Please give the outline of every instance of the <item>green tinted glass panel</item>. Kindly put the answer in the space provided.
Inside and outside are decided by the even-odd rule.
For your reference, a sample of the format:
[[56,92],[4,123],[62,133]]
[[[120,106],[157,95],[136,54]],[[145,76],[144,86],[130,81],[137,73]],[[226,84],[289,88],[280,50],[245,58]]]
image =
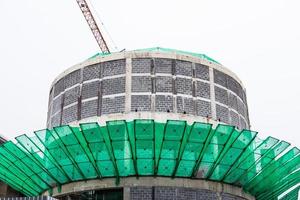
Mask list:
[[198,123],[194,123],[194,125],[193,125],[189,139],[190,142],[194,142],[203,143],[205,142],[211,129],[211,125],[209,124]]
[[186,126],[186,122],[182,121],[168,121],[166,126],[165,129],[165,137],[163,137],[167,140],[181,140]]
[[203,161],[206,162],[213,162],[218,158],[219,154],[223,148],[223,146],[222,145],[214,144],[209,144],[205,151],[203,158]]
[[[215,164],[213,169],[211,169],[210,173],[211,177],[209,177],[213,180],[217,180],[219,181],[223,179],[224,177],[232,167],[233,165],[256,136],[256,133],[247,130],[243,130],[240,134],[238,132],[234,131],[230,138],[231,142],[226,145],[223,150],[222,153]],[[231,145],[230,147],[227,145]]]
[[114,153],[116,159],[127,159],[132,157],[129,141],[115,141],[117,142],[112,142],[113,149]]
[[99,125],[96,123],[90,123],[86,124],[81,124],[81,126],[80,126],[84,136],[87,141],[87,142],[91,143],[104,141],[103,140],[103,136],[100,129]]
[[286,195],[282,197],[282,200],[295,200],[299,199],[298,197],[300,190],[300,186],[298,187],[297,187],[288,193]]
[[149,159],[153,159],[154,157],[154,142],[150,140],[151,141],[147,140],[137,140],[136,142],[136,146],[137,158],[143,159],[147,158]]
[[78,163],[78,165],[82,172],[86,178],[96,178],[97,176],[97,171],[96,173],[95,169],[91,163],[87,162],[82,162],[84,163]]
[[[265,140],[260,142],[255,141],[254,139],[249,146],[245,149],[243,153],[227,174],[224,180],[229,183],[237,182],[241,182],[237,179],[241,179],[243,174],[244,174],[248,171],[251,171],[251,167],[254,166],[256,171],[260,165],[261,164],[255,165],[261,158],[265,156],[268,151],[264,150],[266,146],[268,146],[273,147],[278,141],[279,140],[270,137]],[[264,163],[268,163],[266,161],[266,159]]]
[[234,127],[225,125],[218,125],[217,129],[215,131],[214,135],[211,140],[211,143],[216,144],[224,145],[227,141],[231,135],[231,134],[234,129]]
[[141,175],[150,175],[154,174],[154,160],[152,159],[138,159],[137,162],[137,166],[138,174]]
[[72,129],[68,126],[61,126],[63,127],[58,127],[54,128],[55,131],[60,138],[62,142],[66,145],[73,145],[78,143],[76,138],[74,134],[73,133]]
[[136,120],[135,123],[135,127],[134,132],[135,130],[135,135],[136,139],[141,140],[150,140],[154,139],[154,122],[151,120]]
[[133,164],[133,160],[131,159],[127,159],[125,160],[117,160],[117,166],[120,176],[127,176],[134,175],[135,173],[134,165]]
[[176,176],[183,177],[190,177],[192,174],[193,167],[195,166],[196,162],[191,160],[182,160],[179,164],[177,171]]
[[104,142],[96,142],[98,143],[93,143],[89,144],[89,147],[92,152],[95,159],[95,160],[99,161],[100,160],[110,160],[109,152],[108,151]]
[[110,161],[97,161],[97,164],[98,168],[100,171],[103,177],[111,177],[116,175],[115,168],[112,161],[108,160]]
[[176,159],[178,154],[179,148],[181,143],[180,142],[172,141],[165,141],[163,144],[161,152],[161,158],[163,158]]
[[128,140],[128,135],[126,127],[126,123],[123,121],[112,121],[114,122],[109,122],[108,121],[107,126],[111,140],[115,141],[118,140]]
[[163,159],[162,159],[159,161],[158,172],[157,174],[163,176],[171,176],[175,168],[176,162],[175,160]]
[[29,196],[36,196],[53,187],[76,181],[109,177],[116,177],[117,181],[119,177],[136,176],[157,176],[201,178],[229,183],[240,186],[258,199],[274,199],[300,182],[300,151],[296,148],[283,152],[289,147],[289,143],[270,137],[264,140],[257,138],[256,133],[248,130],[239,131],[232,126],[224,125],[219,125],[215,128],[210,124],[196,122],[188,125],[185,121],[175,120],[170,120],[165,123],[160,123],[149,120],[138,119],[130,122],[122,121],[109,121],[105,126],[101,126],[97,123],[90,123],[82,124],[78,127],[63,126],[57,127],[52,130],[44,130],[36,131],[33,137],[22,135],[16,138],[17,142],[8,142],[0,147],[0,179],[22,193]]
[[183,152],[182,159],[185,160],[191,160],[196,161],[199,156],[201,152],[202,147],[203,149],[203,144],[201,143],[188,143],[188,145],[187,143]]

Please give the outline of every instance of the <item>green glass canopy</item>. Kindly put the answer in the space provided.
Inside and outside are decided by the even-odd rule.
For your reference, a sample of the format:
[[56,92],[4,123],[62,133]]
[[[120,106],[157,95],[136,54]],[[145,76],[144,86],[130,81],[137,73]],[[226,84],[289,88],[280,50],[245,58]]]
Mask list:
[[16,142],[6,142],[0,148],[0,179],[21,192],[29,196],[36,196],[47,190],[51,193],[53,187],[75,181],[93,179],[102,179],[108,177],[115,177],[117,185],[121,177],[136,176],[150,176],[183,177],[218,181],[242,187],[244,191],[253,195],[258,199],[275,199],[287,190],[300,182],[300,150],[295,147],[291,148],[289,143],[271,137],[261,140],[256,137],[257,133],[249,130],[239,131],[232,126],[219,124],[215,129],[211,124],[196,122],[190,125],[184,121],[170,120],[165,123],[159,123],[152,120],[138,120],[131,121],[108,121],[105,126],[101,126],[97,123],[88,123],[82,124],[78,127],[62,126],[56,127],[52,130],[44,130],[36,131],[33,137],[22,135],[16,138]]
[[281,198],[281,200],[298,200],[300,190],[300,186],[297,187]]

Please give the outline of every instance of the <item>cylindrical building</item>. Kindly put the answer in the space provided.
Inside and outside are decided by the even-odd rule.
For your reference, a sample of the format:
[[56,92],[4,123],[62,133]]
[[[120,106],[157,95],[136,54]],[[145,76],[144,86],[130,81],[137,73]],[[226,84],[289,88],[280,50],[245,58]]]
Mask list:
[[249,129],[250,126],[245,89],[237,76],[232,72],[206,55],[159,48],[148,49],[116,53],[104,56],[99,55],[68,69],[57,77],[53,83],[50,92],[47,127],[50,128],[64,124],[75,124],[79,122],[115,120],[120,119],[152,119],[157,120],[180,119],[189,121],[212,122],[220,122],[236,126],[239,129]]
[[[124,120],[129,122],[140,119],[163,123],[168,127],[168,121],[173,120],[187,121],[190,125],[198,121],[216,125],[220,123],[232,125],[241,130],[250,128],[245,88],[236,75],[216,61],[204,55],[162,48],[152,48],[140,50],[116,53],[108,55],[99,54],[82,63],[68,69],[57,77],[51,86],[49,103],[47,127],[51,128],[67,124],[77,127],[80,123],[97,122],[102,125],[115,120]],[[181,161],[178,167],[169,168],[178,177],[174,179],[153,177],[127,178],[122,178],[119,187],[115,186],[113,179],[106,179],[102,181],[94,181],[73,183],[63,186],[62,193],[55,195],[61,199],[74,198],[81,193],[75,190],[85,190],[90,187],[100,189],[100,191],[94,190],[94,197],[98,195],[120,199],[184,199],[252,199],[251,195],[246,194],[238,187],[228,185],[224,183],[216,183],[206,180],[191,180],[179,177],[192,173],[192,167],[184,167],[185,163]],[[133,167],[130,162],[125,169],[119,169],[124,176],[129,176],[137,171],[142,175],[150,175],[156,172],[147,170],[147,165],[156,165],[149,159],[137,157],[138,162],[144,159],[144,166],[141,162],[136,164],[137,169],[125,170]],[[167,170],[173,161],[160,158],[160,163],[157,174],[161,176],[171,176]],[[208,171],[213,166],[208,164],[200,167],[195,176],[201,178],[206,178]],[[181,145],[181,142],[171,140],[165,143],[171,153],[177,148],[173,145]],[[151,140],[145,140],[149,142],[143,144],[144,152],[149,151],[149,145],[153,145]],[[218,146],[212,146],[215,152],[221,151]],[[126,152],[126,146],[121,143],[122,149]],[[101,183],[106,185],[101,191]],[[197,145],[191,147],[198,151]],[[80,195],[89,194],[84,192]],[[190,172],[180,172],[185,170]]]
[[257,137],[257,132],[249,130],[250,126],[245,88],[237,76],[219,63],[205,55],[163,48],[147,49],[107,54],[98,54],[82,63],[68,69],[56,78],[51,86],[48,109],[47,129],[35,131],[33,135],[19,135],[14,142],[8,141],[0,146],[0,180],[28,197],[44,195],[61,200],[186,200],[273,200],[293,189],[290,195],[295,196],[300,175],[300,148],[290,147],[290,143],[271,137],[261,139]]

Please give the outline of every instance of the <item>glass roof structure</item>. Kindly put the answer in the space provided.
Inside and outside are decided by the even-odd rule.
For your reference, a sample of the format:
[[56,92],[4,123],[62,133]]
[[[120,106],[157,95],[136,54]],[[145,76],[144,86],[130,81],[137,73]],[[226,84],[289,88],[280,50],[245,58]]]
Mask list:
[[297,187],[291,191],[283,197],[282,196],[281,200],[298,200],[299,198],[300,186],[298,187]]
[[9,141],[0,146],[0,179],[16,189],[29,196],[36,196],[48,190],[51,195],[53,187],[57,186],[59,191],[61,185],[75,181],[93,179],[102,179],[108,177],[115,177],[117,186],[121,177],[136,176],[149,176],[182,177],[217,181],[242,187],[244,191],[250,193],[258,199],[275,199],[287,190],[300,182],[300,150],[295,147],[290,147],[289,143],[270,137],[262,140],[257,137],[257,133],[249,130],[238,130],[232,126],[219,124],[215,129],[211,124],[196,122],[190,125],[185,121],[170,120],[165,123],[139,119],[132,121],[108,121],[105,126],[101,126],[97,123],[90,123],[80,124],[80,127],[73,127],[66,125],[34,132],[34,137],[23,135],[16,137],[16,142]]

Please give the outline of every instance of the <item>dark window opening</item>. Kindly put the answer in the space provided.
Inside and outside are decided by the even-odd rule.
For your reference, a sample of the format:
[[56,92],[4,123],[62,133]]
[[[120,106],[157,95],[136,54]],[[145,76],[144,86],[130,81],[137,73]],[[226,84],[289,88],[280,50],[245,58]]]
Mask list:
[[123,189],[112,189],[108,190],[95,190],[80,192],[74,193],[59,197],[57,197],[57,199],[62,200],[123,200]]

